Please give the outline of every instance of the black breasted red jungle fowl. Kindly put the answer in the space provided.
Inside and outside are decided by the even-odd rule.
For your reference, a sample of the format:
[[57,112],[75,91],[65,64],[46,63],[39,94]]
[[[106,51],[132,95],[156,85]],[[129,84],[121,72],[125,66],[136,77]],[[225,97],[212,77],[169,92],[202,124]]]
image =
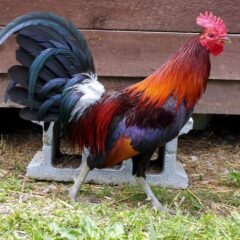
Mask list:
[[16,33],[16,41],[19,46],[16,52],[16,58],[19,64],[11,67],[8,72],[10,80],[5,98],[25,106],[20,113],[21,117],[28,120],[42,121],[46,123],[59,121],[61,128],[61,135],[67,137],[73,146],[82,150],[87,149],[88,157],[82,164],[80,173],[69,193],[70,198],[76,200],[78,191],[89,171],[95,168],[105,168],[131,158],[133,163],[133,174],[136,178],[137,182],[141,185],[154,206],[160,210],[167,210],[159,202],[145,180],[145,171],[148,163],[155,150],[175,138],[192,114],[194,107],[205,90],[210,72],[210,54],[217,56],[224,50],[224,44],[230,41],[227,37],[227,30],[223,20],[207,12],[196,17],[196,23],[203,28],[202,32],[194,37],[184,45],[158,69],[144,80],[119,91],[111,92],[106,92],[103,85],[98,81],[90,48],[82,34],[71,22],[51,13],[37,12],[18,17],[0,31],[0,45],[11,35]]

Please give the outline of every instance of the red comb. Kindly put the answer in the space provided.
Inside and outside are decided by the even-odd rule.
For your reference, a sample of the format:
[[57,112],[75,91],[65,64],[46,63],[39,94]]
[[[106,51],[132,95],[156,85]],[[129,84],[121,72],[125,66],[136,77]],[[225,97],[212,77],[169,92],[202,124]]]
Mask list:
[[203,13],[205,14],[199,13],[201,14],[197,17],[196,22],[198,25],[204,28],[206,28],[215,29],[218,33],[222,35],[226,35],[227,31],[227,29],[223,20],[219,17],[213,15],[212,12],[208,13],[208,12]]

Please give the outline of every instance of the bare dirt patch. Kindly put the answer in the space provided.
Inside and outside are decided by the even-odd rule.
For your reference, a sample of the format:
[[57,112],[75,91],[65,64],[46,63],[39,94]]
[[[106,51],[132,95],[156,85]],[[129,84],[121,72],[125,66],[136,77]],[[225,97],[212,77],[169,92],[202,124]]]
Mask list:
[[189,134],[181,137],[179,141],[178,158],[183,164],[190,178],[191,185],[194,187],[205,187],[212,188],[219,187],[224,188],[221,183],[228,175],[233,170],[240,171],[240,129],[236,128],[234,123],[233,118],[214,118],[209,128],[200,132],[193,131]]

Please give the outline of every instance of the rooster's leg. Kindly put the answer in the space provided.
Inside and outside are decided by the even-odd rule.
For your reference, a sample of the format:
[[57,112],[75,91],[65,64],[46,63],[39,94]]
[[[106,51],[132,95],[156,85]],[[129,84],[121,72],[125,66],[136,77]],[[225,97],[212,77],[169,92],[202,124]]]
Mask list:
[[71,200],[76,201],[77,201],[77,194],[82,184],[83,184],[86,177],[90,170],[89,165],[88,167],[87,160],[85,159],[83,159],[80,170],[79,176],[75,179],[74,184],[70,189],[69,192],[69,196]]
[[138,184],[142,186],[143,189],[147,196],[147,199],[149,199],[154,207],[158,209],[159,211],[163,211],[168,212],[171,214],[175,214],[175,211],[171,209],[165,208],[158,200],[152,191],[149,185],[145,179],[144,177],[135,177]]

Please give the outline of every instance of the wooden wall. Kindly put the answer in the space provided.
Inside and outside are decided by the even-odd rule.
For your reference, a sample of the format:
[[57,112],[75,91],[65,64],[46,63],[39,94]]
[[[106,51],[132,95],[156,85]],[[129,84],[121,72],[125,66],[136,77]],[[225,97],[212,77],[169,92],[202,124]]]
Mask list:
[[[240,34],[240,0],[234,0],[228,1],[218,0],[214,1],[210,0],[197,1],[193,0],[182,1],[178,0],[148,0],[144,1],[140,0],[125,1],[101,0],[103,1],[93,0],[84,1],[76,0],[11,0],[0,0],[0,25],[3,26],[16,17],[25,13],[35,11],[50,11],[70,19],[80,28],[87,39],[92,49],[96,66],[97,72],[103,82],[112,88],[116,88],[130,84],[135,81],[138,81],[151,73],[157,68],[173,53],[184,43],[201,29],[195,24],[195,17],[201,12],[206,10],[213,11],[213,13],[222,17],[225,21],[230,33],[232,44],[227,46],[224,52],[221,56],[212,58],[212,70],[208,87],[204,96],[200,101],[196,109],[196,113],[207,113],[240,114]],[[15,62],[14,57],[15,46],[13,39],[4,44],[0,49],[0,76],[2,80],[0,83],[1,88],[0,95],[2,94],[5,82],[7,69]]]

